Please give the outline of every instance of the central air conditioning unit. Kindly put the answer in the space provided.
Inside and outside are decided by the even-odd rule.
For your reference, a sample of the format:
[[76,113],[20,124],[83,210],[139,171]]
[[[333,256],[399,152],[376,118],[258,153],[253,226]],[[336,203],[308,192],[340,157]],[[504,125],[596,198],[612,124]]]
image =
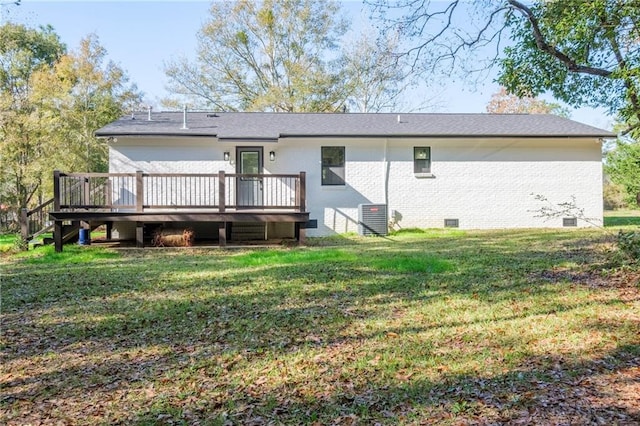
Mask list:
[[387,204],[359,204],[358,209],[358,234],[365,236],[379,235],[382,236],[387,235],[388,231],[388,225]]

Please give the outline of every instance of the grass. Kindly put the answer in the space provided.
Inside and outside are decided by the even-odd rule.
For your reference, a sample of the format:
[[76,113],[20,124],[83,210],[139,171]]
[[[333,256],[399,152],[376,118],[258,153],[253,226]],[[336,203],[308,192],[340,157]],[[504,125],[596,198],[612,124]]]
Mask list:
[[14,249],[16,243],[19,236],[16,234],[0,234],[0,254],[2,253],[6,253]]
[[636,210],[630,210],[626,209],[624,210],[615,210],[605,211],[604,219],[604,223],[606,227],[621,227],[640,226],[640,211]]
[[464,232],[466,231],[405,231],[385,238],[346,237],[311,240],[312,247],[288,249],[204,250],[112,250],[71,245],[59,254],[46,247],[2,258],[2,341],[0,417],[5,424],[63,423],[68,424],[378,424],[557,423],[588,424],[600,419],[615,425],[640,422],[637,395],[640,390],[640,296],[633,269],[612,269],[609,236],[595,230]]

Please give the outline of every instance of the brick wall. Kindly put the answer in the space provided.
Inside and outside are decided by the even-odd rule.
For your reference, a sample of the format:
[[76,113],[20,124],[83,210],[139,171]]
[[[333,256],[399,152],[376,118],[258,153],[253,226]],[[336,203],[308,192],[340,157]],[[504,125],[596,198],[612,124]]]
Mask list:
[[[534,199],[535,194],[543,195],[554,203],[570,201],[572,195],[588,217],[602,221],[602,171],[600,143],[594,139],[427,139],[409,138],[405,139],[311,138],[303,139],[283,138],[276,144],[243,144],[247,146],[264,146],[264,173],[290,173],[307,172],[307,204],[311,219],[318,219],[318,228],[307,230],[308,236],[316,236],[357,231],[358,203],[388,203],[390,212],[395,212],[400,227],[443,227],[445,219],[458,219],[461,228],[562,227],[562,218],[547,221],[535,217],[542,204]],[[172,173],[215,173],[221,169],[233,174],[235,166],[223,160],[224,150],[235,154],[235,145],[209,140],[195,142],[175,139],[157,140],[151,143],[138,139],[121,139],[110,151],[110,172],[129,172],[137,170]],[[346,146],[346,186],[321,186],[321,146]],[[414,146],[431,146],[432,177],[419,177],[413,174],[413,150]],[[276,161],[269,161],[267,153],[273,149],[276,153]],[[579,220],[578,226],[590,225]]]
[[[410,167],[412,151],[409,141],[395,145],[390,151],[391,166],[389,190],[389,206],[403,217],[398,224],[403,227],[442,227],[445,219],[459,219],[460,228],[499,228],[554,227],[562,226],[562,218],[551,219],[536,217],[543,203],[535,199],[535,195],[543,195],[555,204],[570,201],[574,196],[578,207],[585,209],[586,216],[602,222],[602,171],[600,145],[592,140],[503,140],[476,141],[436,140],[430,142],[433,178],[419,178],[414,175]],[[579,221],[578,226],[590,226],[586,222]]]

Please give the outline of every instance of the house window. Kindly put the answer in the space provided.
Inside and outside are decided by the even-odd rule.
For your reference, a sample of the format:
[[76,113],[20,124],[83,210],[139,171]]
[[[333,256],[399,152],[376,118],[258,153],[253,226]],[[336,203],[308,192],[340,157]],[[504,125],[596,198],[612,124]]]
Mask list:
[[414,147],[414,174],[426,174],[431,173],[431,147]]
[[345,185],[345,147],[335,146],[331,147],[321,147],[322,165],[322,185]]

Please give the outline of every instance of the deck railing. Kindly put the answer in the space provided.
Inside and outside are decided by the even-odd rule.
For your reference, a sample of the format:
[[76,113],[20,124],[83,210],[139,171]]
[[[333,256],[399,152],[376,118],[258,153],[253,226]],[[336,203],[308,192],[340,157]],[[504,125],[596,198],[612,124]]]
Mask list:
[[285,210],[304,212],[306,209],[306,180],[304,171],[297,174],[228,174],[222,171],[215,174],[182,174],[146,173],[139,171],[135,173],[65,173],[57,171],[54,174],[54,211],[70,210],[127,211],[143,212],[151,210],[179,210],[212,209],[223,212],[227,209]]
[[31,210],[25,208],[21,210],[20,220],[21,234],[23,240],[27,241],[41,234],[49,231],[53,228],[53,224],[49,218],[49,214],[52,210],[54,206],[54,199],[51,199]]

